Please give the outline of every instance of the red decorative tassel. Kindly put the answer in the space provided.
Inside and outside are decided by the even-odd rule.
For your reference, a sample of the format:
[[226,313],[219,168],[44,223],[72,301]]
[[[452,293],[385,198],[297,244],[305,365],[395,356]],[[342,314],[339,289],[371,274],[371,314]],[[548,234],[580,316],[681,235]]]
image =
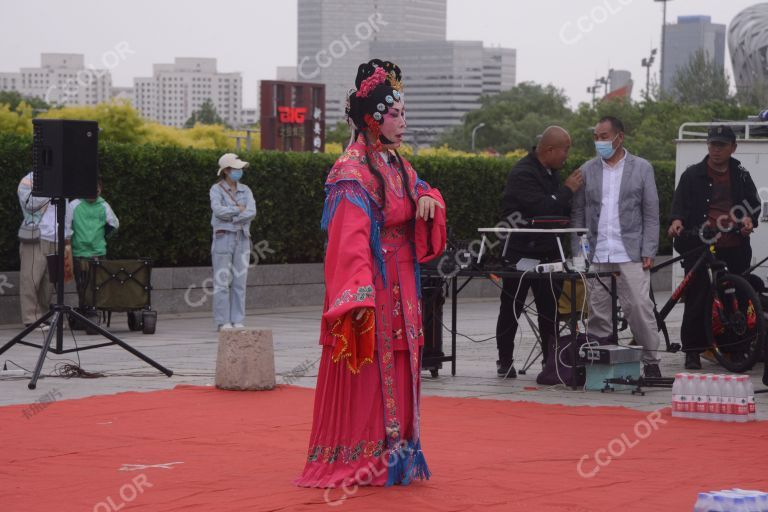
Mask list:
[[364,120],[368,129],[370,137],[374,140],[374,149],[377,151],[383,151],[384,149],[381,143],[380,138],[381,131],[379,123],[369,114],[364,115]]

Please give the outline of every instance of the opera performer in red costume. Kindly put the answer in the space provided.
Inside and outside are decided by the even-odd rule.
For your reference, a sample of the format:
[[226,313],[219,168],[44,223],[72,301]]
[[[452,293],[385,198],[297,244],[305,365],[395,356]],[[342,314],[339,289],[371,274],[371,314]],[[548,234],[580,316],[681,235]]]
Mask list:
[[376,59],[359,66],[354,89],[349,91],[347,114],[353,129],[353,141],[332,168],[325,184],[326,196],[321,226],[328,234],[325,264],[325,298],[320,340],[322,355],[316,389],[312,428],[306,465],[296,484],[307,487],[336,487],[344,485],[402,485],[431,476],[420,443],[420,350],[423,344],[419,264],[441,255],[445,245],[445,204],[439,191],[420,180],[410,164],[397,153],[406,125],[400,68],[393,64]]

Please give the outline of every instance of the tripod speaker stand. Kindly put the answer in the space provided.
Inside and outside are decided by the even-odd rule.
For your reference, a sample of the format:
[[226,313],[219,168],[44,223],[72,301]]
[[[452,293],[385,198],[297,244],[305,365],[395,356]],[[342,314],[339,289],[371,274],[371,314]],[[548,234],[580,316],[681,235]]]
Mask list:
[[[34,120],[35,128],[35,139],[33,147],[33,166],[34,176],[33,195],[48,197],[52,197],[51,204],[56,206],[57,231],[56,286],[56,300],[47,313],[26,328],[0,348],[0,355],[17,344],[40,348],[41,352],[28,387],[35,390],[48,351],[57,355],[115,345],[119,346],[157,369],[169,377],[173,375],[172,371],[159,364],[64,303],[64,262],[66,207],[65,195],[96,196],[96,167],[97,147],[96,142],[98,130],[96,123],[77,121],[47,120]],[[64,350],[63,344],[64,322],[68,315],[110,341],[110,342]],[[45,177],[52,173],[57,173],[59,187],[71,186],[79,180],[67,175],[67,170],[73,173],[83,169],[82,154],[91,155],[93,182],[92,187],[86,186],[87,191],[92,193],[76,194],[74,189],[69,191],[65,188],[57,191],[56,182]],[[89,151],[83,152],[81,147],[73,148],[73,154],[80,158],[74,170],[66,166],[64,147],[55,152],[56,142],[65,143],[76,140],[79,133],[87,134]],[[24,338],[49,319],[50,326],[42,346],[25,341]],[[49,140],[43,140],[45,132],[50,136]],[[55,334],[56,340],[55,346],[51,347]],[[45,181],[46,185],[42,185],[39,181]],[[82,183],[82,176],[77,177]],[[56,130],[48,130],[49,126]]]

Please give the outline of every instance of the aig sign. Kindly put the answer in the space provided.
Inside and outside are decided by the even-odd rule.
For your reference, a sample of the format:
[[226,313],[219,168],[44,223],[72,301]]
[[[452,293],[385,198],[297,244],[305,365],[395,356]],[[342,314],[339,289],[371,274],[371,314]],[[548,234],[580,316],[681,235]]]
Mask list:
[[294,107],[296,108],[282,106],[284,107],[278,107],[279,119],[281,123],[294,124],[300,124],[304,122],[307,109],[303,107]]
[[325,128],[325,84],[302,82],[274,81],[264,80],[260,85],[261,135],[261,148],[269,150],[324,152]]

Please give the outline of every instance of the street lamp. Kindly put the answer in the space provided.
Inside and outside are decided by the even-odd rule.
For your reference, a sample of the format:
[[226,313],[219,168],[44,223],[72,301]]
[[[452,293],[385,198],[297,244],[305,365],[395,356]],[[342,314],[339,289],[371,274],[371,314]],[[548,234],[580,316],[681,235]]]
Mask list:
[[587,93],[592,93],[592,102],[593,108],[596,104],[596,94],[599,89],[603,84],[605,87],[605,93],[607,96],[607,88],[608,80],[604,77],[596,78],[593,86],[587,88]]
[[604,96],[607,96],[608,92],[608,86],[609,82],[607,78],[605,77],[600,77],[600,78],[596,80],[596,84],[599,84],[604,86]]
[[471,150],[474,154],[475,148],[476,132],[481,128],[485,126],[485,123],[481,122],[474,127],[471,134]]
[[642,58],[641,65],[646,68],[646,86],[645,91],[646,101],[650,101],[650,91],[649,86],[650,80],[650,69],[655,60],[655,56],[658,50],[654,48],[648,58]]
[[596,93],[599,87],[598,85],[595,85],[587,87],[587,94],[591,93],[592,95],[592,104],[593,108],[596,103]]
[[653,0],[656,2],[663,2],[663,21],[662,25],[661,46],[661,53],[660,66],[659,79],[660,87],[659,92],[661,96],[663,94],[664,82],[664,70],[665,48],[665,29],[666,25],[667,3],[672,0]]

